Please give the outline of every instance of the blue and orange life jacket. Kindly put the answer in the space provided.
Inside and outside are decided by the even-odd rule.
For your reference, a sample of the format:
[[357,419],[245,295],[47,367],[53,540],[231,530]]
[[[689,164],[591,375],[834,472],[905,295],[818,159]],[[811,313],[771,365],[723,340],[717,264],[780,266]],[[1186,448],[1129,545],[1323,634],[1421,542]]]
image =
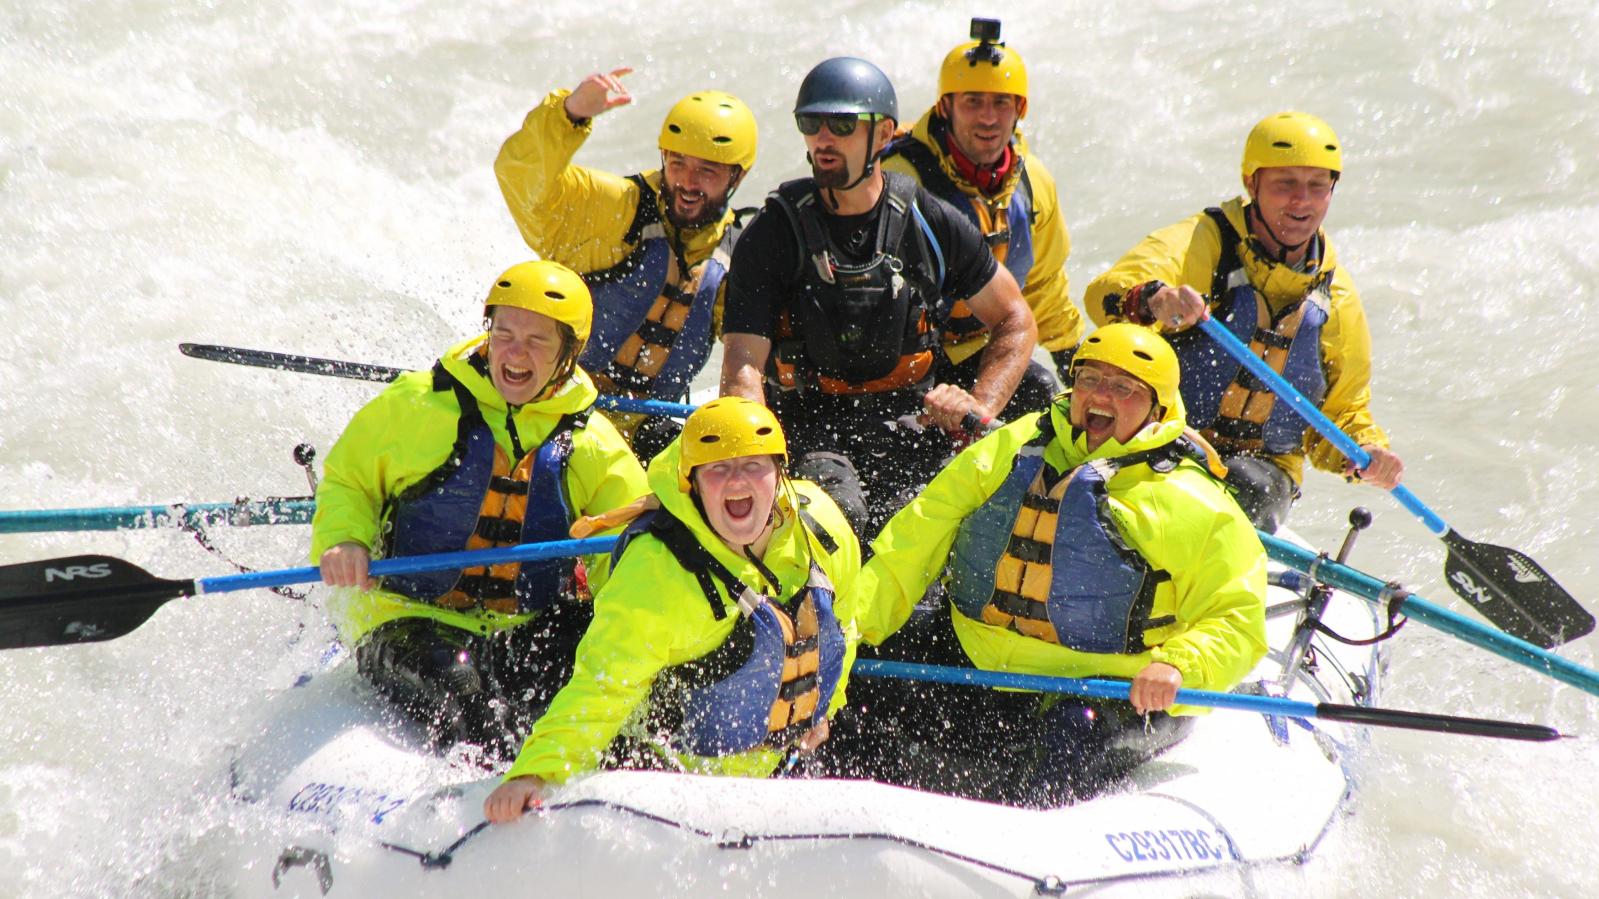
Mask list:
[[[461,408],[456,443],[443,465],[395,499],[388,515],[385,555],[391,557],[504,547],[524,543],[566,539],[572,516],[563,481],[575,431],[586,426],[587,414],[565,416],[542,445],[512,461],[497,443],[469,389],[439,364],[433,368],[434,390],[454,390]],[[559,598],[573,594],[575,560],[552,560],[384,577],[382,589],[456,610],[479,608],[502,613],[535,612],[548,608]],[[507,423],[515,440],[514,418]]]
[[[1328,319],[1333,269],[1325,270],[1301,299],[1273,312],[1264,297],[1252,286],[1238,254],[1239,235],[1220,208],[1208,208],[1206,212],[1220,229],[1221,251],[1210,294],[1221,299],[1215,317],[1270,366],[1318,407],[1326,396],[1328,384],[1321,352],[1321,333]],[[1307,425],[1287,404],[1277,405],[1277,396],[1198,328],[1167,335],[1181,364],[1181,391],[1189,424],[1203,434],[1220,452],[1291,453],[1301,451]]]
[[636,246],[624,260],[607,269],[582,275],[594,298],[593,333],[579,361],[602,392],[642,398],[673,400],[686,396],[693,378],[704,368],[711,350],[713,309],[741,227],[736,217],[711,255],[690,267],[661,222],[656,191],[643,175],[628,176],[639,188],[638,204],[624,242]]
[[968,618],[1083,652],[1128,654],[1141,652],[1162,640],[1177,621],[1172,613],[1156,615],[1158,592],[1171,579],[1167,572],[1156,570],[1122,538],[1106,510],[1107,484],[1119,470],[1144,463],[1159,471],[1172,471],[1185,454],[1198,453],[1183,438],[1153,450],[1087,462],[1060,476],[1044,462],[1044,450],[1054,435],[1049,415],[1039,417],[1039,435],[1023,446],[1005,480],[984,505],[962,522],[953,545],[949,591],[954,606]]
[[[735,603],[742,617],[722,645],[699,659],[669,668],[658,675],[650,698],[646,727],[675,751],[706,757],[724,756],[763,747],[786,748],[823,718],[843,673],[846,640],[834,610],[834,587],[822,569],[812,561],[807,583],[786,601],[748,588],[701,545],[689,529],[665,510],[655,510],[637,519],[624,534],[612,556],[619,559],[631,539],[646,532],[660,540],[684,568],[694,574],[717,621],[725,619],[729,611],[718,584]],[[800,512],[802,525],[830,553],[838,544],[808,513]]]

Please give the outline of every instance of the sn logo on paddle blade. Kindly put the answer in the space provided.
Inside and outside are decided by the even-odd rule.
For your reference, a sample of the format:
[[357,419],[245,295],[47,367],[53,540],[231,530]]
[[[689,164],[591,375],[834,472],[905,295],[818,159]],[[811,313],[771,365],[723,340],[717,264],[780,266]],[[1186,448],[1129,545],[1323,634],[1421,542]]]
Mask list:
[[78,578],[101,578],[110,576],[112,572],[109,563],[98,563],[91,565],[73,565],[62,568],[46,568],[45,573],[45,582],[50,583],[56,581],[71,581]]

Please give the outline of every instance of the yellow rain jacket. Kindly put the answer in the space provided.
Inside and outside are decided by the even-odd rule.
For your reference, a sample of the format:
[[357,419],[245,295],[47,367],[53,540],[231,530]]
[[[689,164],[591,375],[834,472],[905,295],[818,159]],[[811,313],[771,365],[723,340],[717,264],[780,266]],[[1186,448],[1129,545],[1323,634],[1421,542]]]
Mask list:
[[[624,242],[639,202],[639,188],[624,177],[572,164],[572,158],[593,131],[593,120],[574,125],[562,106],[571,90],[556,90],[526,115],[523,127],[504,142],[494,164],[495,173],[510,212],[527,245],[543,258],[559,262],[581,274],[603,271],[624,260],[637,245]],[[678,231],[668,218],[658,169],[643,173],[646,180],[656,192],[662,226],[673,243],[680,245],[687,266],[695,266],[712,255],[736,217],[730,208],[717,222],[687,231]],[[718,295],[713,317],[713,336],[721,334],[722,298]]]
[[[1028,149],[1019,134],[1013,146],[1021,154],[1032,189],[1035,216],[1031,232],[1033,264],[1026,274],[1022,293],[1033,313],[1037,326],[1039,344],[1051,353],[1074,347],[1082,340],[1084,327],[1079,311],[1070,298],[1066,265],[1071,245],[1053,176]],[[933,107],[916,124],[908,135],[933,153],[945,175],[968,197],[970,203],[984,208],[984,213],[1007,206],[1021,179],[1022,166],[1013,167],[1003,187],[990,198],[962,178],[941,142],[931,135],[931,123],[937,107]],[[945,348],[952,361],[959,363],[983,349],[989,339],[986,331]],[[883,168],[921,180],[913,164],[903,155],[892,155],[883,161]]]
[[[630,722],[639,723],[656,676],[667,668],[702,658],[724,644],[741,618],[739,608],[720,582],[715,583],[729,614],[717,621],[699,582],[656,537],[645,532],[630,543],[605,587],[595,594],[594,620],[577,650],[575,673],[534,727],[506,779],[532,774],[555,784],[595,768],[615,736]],[[777,498],[782,517],[761,560],[778,577],[785,598],[806,585],[813,557],[832,582],[836,592],[834,610],[844,633],[846,649],[841,678],[826,708],[829,717],[843,704],[848,672],[855,656],[853,599],[860,566],[860,545],[839,509],[820,488],[806,481],[791,481],[807,511],[838,545],[831,555],[807,531],[783,494]],[[650,462],[648,479],[663,508],[687,525],[702,545],[743,583],[757,589],[765,582],[757,568],[717,538],[689,495],[678,490],[679,443],[674,442]],[[783,753],[769,747],[716,758],[675,755],[674,759],[692,772],[765,777],[780,763]]]
[[[347,541],[359,542],[376,556],[382,542],[384,505],[440,467],[455,447],[460,407],[454,390],[434,390],[430,371],[405,373],[357,413],[326,458],[313,521],[311,560],[316,564],[327,549]],[[580,367],[552,398],[511,409],[493,384],[470,365],[469,359],[487,340],[481,334],[452,347],[441,359],[444,368],[470,390],[499,448],[515,459],[506,421],[513,416],[522,449],[531,453],[548,438],[562,416],[592,407],[598,393]],[[587,426],[575,432],[564,480],[565,493],[576,515],[596,514],[630,503],[647,491],[644,473],[634,455],[608,420],[598,414],[589,417]],[[379,589],[371,591],[340,590],[330,607],[342,638],[351,646],[379,625],[403,617],[426,617],[481,634],[523,623],[532,616],[486,611],[455,611]],[[609,555],[585,557],[590,589],[598,590],[609,570]]]
[[[1185,688],[1226,691],[1236,685],[1266,653],[1264,599],[1266,588],[1266,555],[1254,527],[1223,488],[1196,463],[1187,459],[1166,475],[1140,463],[1118,471],[1107,483],[1109,511],[1123,539],[1153,567],[1171,575],[1157,587],[1151,617],[1175,615],[1175,624],[1150,633],[1165,635],[1147,651],[1134,654],[1086,653],[969,618],[950,605],[954,629],[967,656],[979,669],[1050,676],[1131,678],[1153,661],[1168,663],[1181,671]],[[1038,433],[1039,415],[1051,414],[1056,436],[1045,449],[1044,462],[1059,471],[1070,471],[1083,462],[1153,449],[1173,440],[1185,427],[1181,415],[1145,428],[1124,446],[1112,438],[1088,454],[1082,434],[1073,435],[1066,397],[1046,412],[1027,415],[982,439],[958,455],[907,507],[893,517],[873,544],[874,555],[863,570],[857,607],[860,638],[877,645],[902,625],[929,585],[944,571],[961,521],[985,504],[1010,473],[1019,450]],[[1172,714],[1193,714],[1201,710],[1176,705]]]
[[[1323,231],[1324,256],[1319,271],[1333,270],[1328,317],[1321,334],[1321,355],[1328,391],[1320,409],[1356,443],[1388,447],[1388,438],[1370,413],[1371,339],[1361,299],[1346,269],[1337,264],[1336,252]],[[1209,293],[1221,253],[1219,228],[1204,212],[1152,233],[1088,286],[1083,303],[1096,325],[1121,320],[1106,313],[1104,298],[1155,279],[1172,286],[1188,285],[1203,294]],[[1245,199],[1240,197],[1225,202],[1221,208],[1242,239],[1237,252],[1251,283],[1274,311],[1305,296],[1317,274],[1302,273],[1257,254],[1252,248],[1244,212]],[[1344,455],[1307,425],[1302,452],[1267,457],[1300,484],[1306,454],[1317,469],[1341,474],[1345,463]]]

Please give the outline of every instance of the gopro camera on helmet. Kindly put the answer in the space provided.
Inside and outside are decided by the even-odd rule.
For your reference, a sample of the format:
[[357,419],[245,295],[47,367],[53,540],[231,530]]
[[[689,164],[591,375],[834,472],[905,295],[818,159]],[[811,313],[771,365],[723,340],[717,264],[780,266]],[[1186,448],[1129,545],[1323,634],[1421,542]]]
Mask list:
[[971,19],[970,36],[979,43],[967,51],[965,55],[971,67],[983,63],[998,66],[1003,58],[1003,43],[999,41],[1001,30],[1000,20],[975,17]]

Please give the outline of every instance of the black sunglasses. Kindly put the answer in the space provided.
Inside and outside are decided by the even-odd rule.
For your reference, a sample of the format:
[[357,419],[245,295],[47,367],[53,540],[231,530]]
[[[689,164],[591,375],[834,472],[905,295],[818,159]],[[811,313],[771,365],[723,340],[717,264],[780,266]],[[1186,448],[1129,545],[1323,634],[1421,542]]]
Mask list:
[[867,113],[859,114],[796,114],[795,118],[798,129],[802,135],[810,136],[819,133],[824,123],[830,132],[837,137],[847,137],[855,132],[860,121],[872,121],[876,115]]

